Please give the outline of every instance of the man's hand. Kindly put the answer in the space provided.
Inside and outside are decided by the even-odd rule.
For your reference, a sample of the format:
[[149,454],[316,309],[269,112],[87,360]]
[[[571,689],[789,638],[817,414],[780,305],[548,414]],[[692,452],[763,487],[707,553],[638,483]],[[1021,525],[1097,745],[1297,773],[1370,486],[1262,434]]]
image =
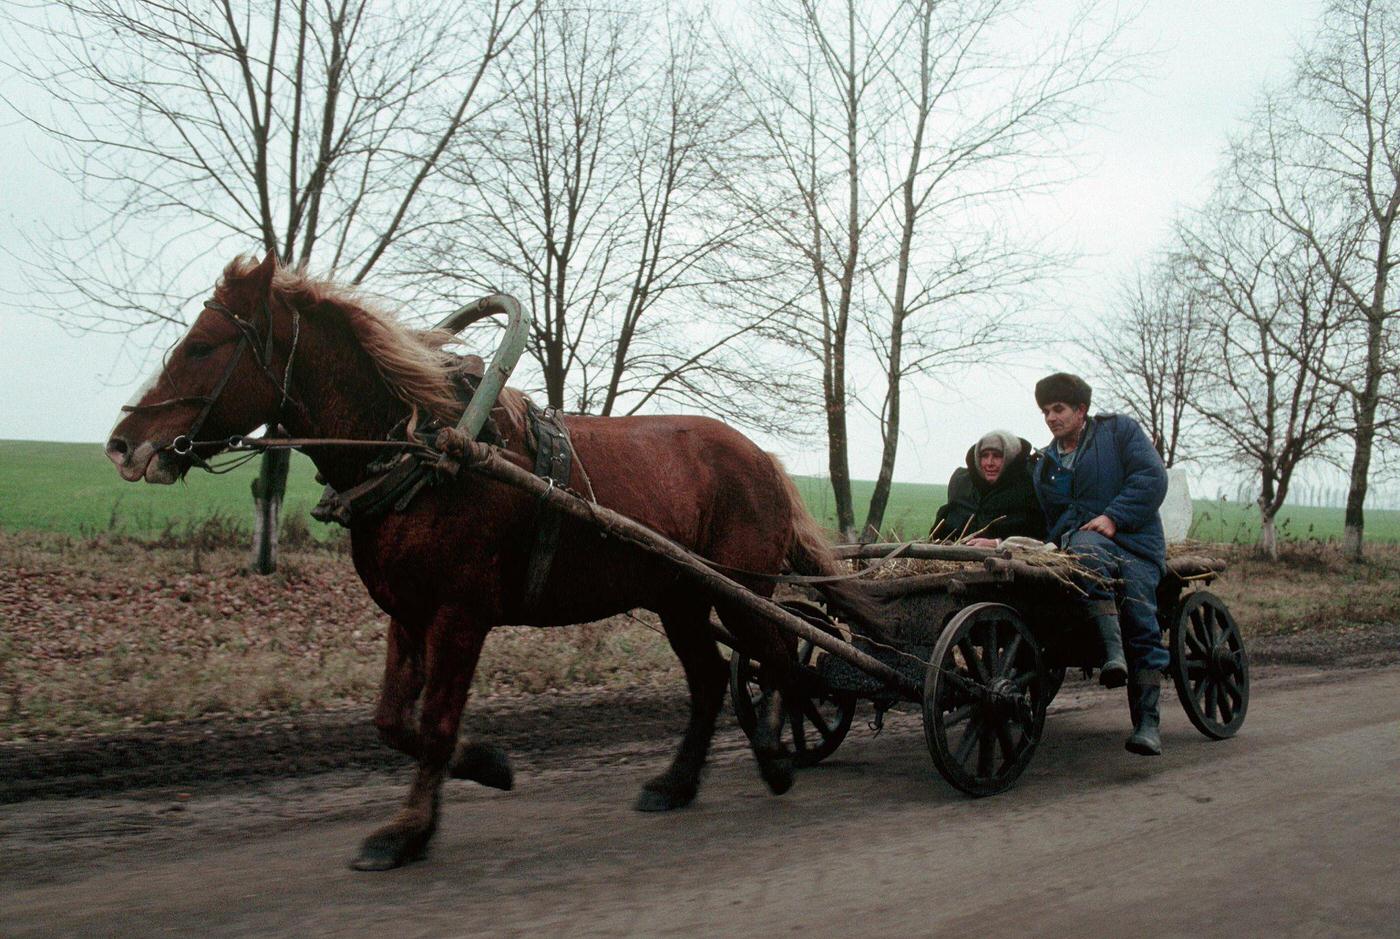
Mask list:
[[981,537],[975,537],[967,540],[964,545],[969,547],[988,548],[997,548],[1001,543],[998,539]]
[[1114,537],[1118,528],[1112,519],[1106,515],[1099,515],[1082,525],[1080,530],[1096,532],[1110,538]]

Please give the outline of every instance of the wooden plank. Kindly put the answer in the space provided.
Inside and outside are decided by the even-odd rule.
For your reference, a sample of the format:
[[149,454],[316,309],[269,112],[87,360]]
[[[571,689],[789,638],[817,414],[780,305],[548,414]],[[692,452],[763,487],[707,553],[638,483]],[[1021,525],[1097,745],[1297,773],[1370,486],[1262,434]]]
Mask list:
[[1227,562],[1220,558],[1198,555],[1185,555],[1169,559],[1166,565],[1168,572],[1180,578],[1200,578],[1224,573],[1228,566]]
[[902,576],[880,580],[870,580],[863,583],[861,588],[871,595],[879,598],[897,600],[900,596],[941,591],[954,592],[959,585],[1010,581],[1011,577],[1008,573],[971,568],[966,570]]

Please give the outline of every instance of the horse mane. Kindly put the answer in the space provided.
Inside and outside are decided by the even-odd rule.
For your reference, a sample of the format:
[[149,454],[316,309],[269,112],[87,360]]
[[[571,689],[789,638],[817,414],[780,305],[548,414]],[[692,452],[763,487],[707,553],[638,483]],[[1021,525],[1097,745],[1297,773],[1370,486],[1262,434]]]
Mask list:
[[[452,426],[460,418],[464,408],[457,396],[453,377],[460,360],[443,348],[456,337],[451,331],[411,328],[355,289],[307,273],[304,268],[278,266],[271,285],[275,301],[306,313],[315,311],[339,316],[373,364],[390,393],[415,410]],[[522,429],[525,425],[527,396],[508,386],[502,390],[494,407],[505,410],[509,422]],[[240,256],[228,264],[223,275],[223,285],[250,276],[259,263],[254,257]]]

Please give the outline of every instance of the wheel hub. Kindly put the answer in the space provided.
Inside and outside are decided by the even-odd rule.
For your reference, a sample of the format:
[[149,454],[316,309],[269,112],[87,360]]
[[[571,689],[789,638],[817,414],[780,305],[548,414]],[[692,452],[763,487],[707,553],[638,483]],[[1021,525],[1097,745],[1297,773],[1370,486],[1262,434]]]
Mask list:
[[1000,717],[1013,717],[1018,715],[1021,698],[1021,693],[1014,683],[1006,678],[996,678],[987,688],[986,706]]
[[1212,648],[1209,657],[1209,665],[1215,677],[1221,677],[1234,674],[1237,670],[1237,664],[1234,653],[1226,643],[1222,642]]

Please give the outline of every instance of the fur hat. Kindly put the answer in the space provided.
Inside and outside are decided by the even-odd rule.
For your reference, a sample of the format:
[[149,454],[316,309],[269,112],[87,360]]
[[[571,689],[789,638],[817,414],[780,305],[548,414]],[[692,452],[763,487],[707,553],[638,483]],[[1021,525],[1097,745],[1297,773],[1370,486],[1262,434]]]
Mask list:
[[1037,382],[1035,386],[1035,399],[1038,406],[1043,408],[1057,401],[1075,407],[1082,405],[1087,408],[1091,404],[1092,389],[1083,379],[1075,375],[1059,372],[1046,377]]
[[995,430],[983,436],[978,442],[975,449],[975,456],[979,458],[985,450],[994,450],[1000,453],[1006,463],[1010,463],[1021,453],[1021,446],[1020,439],[1015,435],[1007,431]]

